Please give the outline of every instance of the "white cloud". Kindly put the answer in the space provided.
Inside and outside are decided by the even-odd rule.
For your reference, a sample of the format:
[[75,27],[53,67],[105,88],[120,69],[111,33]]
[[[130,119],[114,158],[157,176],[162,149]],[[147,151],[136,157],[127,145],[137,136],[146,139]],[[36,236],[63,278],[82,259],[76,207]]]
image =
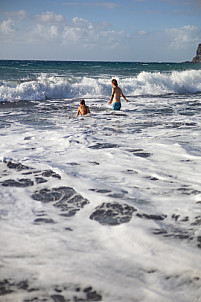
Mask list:
[[[7,20],[2,21],[2,22],[0,25],[0,38],[1,42],[8,43],[15,40],[17,38],[18,30],[20,33],[20,29],[16,27],[19,25],[20,27],[21,22],[27,18],[27,14],[25,10],[18,10],[20,11],[12,12],[5,12],[4,16],[5,15],[7,16]],[[19,38],[18,36],[18,40],[20,40],[22,35]]]
[[94,27],[92,23],[87,20],[86,20],[82,18],[74,17],[72,20],[72,27],[81,28],[84,30],[92,30]]
[[14,25],[15,25],[14,21],[13,20],[9,18],[8,20],[3,21],[0,25],[0,32],[5,35],[9,35],[14,33],[15,31]]
[[94,24],[82,18],[74,17],[70,26],[65,26],[62,35],[63,40],[61,41],[65,44],[76,43],[83,47],[98,47],[100,46],[106,48],[112,48],[120,46],[123,40],[128,39],[130,36],[123,31],[118,31],[120,32],[108,30],[105,24]]
[[60,37],[59,27],[58,26],[53,24],[48,26],[43,24],[37,23],[39,24],[35,24],[34,27],[33,27],[25,32],[23,36],[23,43],[26,44],[46,45],[48,45],[48,43],[56,39],[59,39]]
[[50,28],[50,33],[52,37],[57,37],[58,35],[58,27],[54,25],[53,24]]
[[53,24],[57,23],[60,23],[65,21],[65,19],[63,15],[54,14],[52,11],[48,11],[42,14],[38,15],[37,14],[35,18],[37,22],[42,23],[48,23],[46,24],[55,23]]
[[[8,19],[3,21],[0,25],[0,37],[2,45],[7,43],[7,46],[14,49],[16,44],[23,52],[23,46],[31,50],[35,48],[39,53],[45,49],[45,55],[54,49],[57,57],[63,51],[66,58],[66,53],[75,59],[96,59],[105,58],[115,60],[122,58],[133,60],[143,60],[148,61],[169,60],[165,58],[173,60],[186,60],[193,55],[192,48],[200,42],[201,33],[201,29],[195,26],[188,25],[183,27],[149,32],[143,29],[137,32],[129,33],[119,30],[112,30],[110,25],[103,23],[97,23],[81,18],[75,17],[67,22],[63,15],[59,15],[49,11],[39,15],[27,17],[27,12],[23,11],[13,12]],[[183,57],[180,58],[182,52]]]
[[142,36],[144,35],[147,35],[147,32],[143,30],[141,30],[137,33]]
[[200,41],[201,29],[200,29],[195,26],[192,26],[188,25],[180,28],[177,28],[167,29],[165,32],[166,35],[170,37],[170,47],[173,48],[182,48],[192,43],[198,42]]
[[27,18],[27,12],[24,10],[18,10],[20,11],[12,12],[5,12],[5,15],[9,18],[16,20],[22,20]]
[[94,6],[99,7],[97,6],[109,9],[112,9],[119,6],[119,4],[112,2],[84,2],[80,3],[76,2],[66,2],[63,4],[70,6]]

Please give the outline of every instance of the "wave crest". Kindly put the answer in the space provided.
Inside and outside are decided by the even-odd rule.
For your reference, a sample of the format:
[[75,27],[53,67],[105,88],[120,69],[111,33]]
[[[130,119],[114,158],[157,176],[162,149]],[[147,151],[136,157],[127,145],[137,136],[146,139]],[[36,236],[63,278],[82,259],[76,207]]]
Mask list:
[[[10,82],[6,81],[0,83],[0,101],[18,101],[23,100],[32,101],[36,100],[38,101],[46,99],[68,99],[84,97],[108,97],[111,92],[111,79],[103,76],[99,78],[87,77],[67,77],[49,76],[46,74],[42,74],[35,80],[14,81]],[[129,96],[144,95],[151,95],[178,94],[192,93],[201,92],[201,71],[197,70],[186,71],[174,71],[170,73],[153,72],[142,72],[134,77],[128,77],[122,78],[116,77],[125,95]]]

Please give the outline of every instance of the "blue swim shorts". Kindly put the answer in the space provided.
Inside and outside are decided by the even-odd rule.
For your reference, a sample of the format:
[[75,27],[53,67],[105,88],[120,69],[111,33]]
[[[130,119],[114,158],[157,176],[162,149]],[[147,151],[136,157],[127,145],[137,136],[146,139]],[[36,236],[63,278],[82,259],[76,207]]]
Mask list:
[[113,110],[120,110],[121,108],[121,103],[120,102],[116,102],[114,103],[113,104]]

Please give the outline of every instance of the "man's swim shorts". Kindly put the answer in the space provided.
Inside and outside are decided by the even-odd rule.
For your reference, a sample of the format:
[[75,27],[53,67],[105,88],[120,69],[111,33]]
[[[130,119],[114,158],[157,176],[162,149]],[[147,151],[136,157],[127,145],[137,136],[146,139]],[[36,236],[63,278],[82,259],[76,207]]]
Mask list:
[[121,108],[121,103],[120,102],[116,102],[114,103],[113,104],[113,110],[120,110]]

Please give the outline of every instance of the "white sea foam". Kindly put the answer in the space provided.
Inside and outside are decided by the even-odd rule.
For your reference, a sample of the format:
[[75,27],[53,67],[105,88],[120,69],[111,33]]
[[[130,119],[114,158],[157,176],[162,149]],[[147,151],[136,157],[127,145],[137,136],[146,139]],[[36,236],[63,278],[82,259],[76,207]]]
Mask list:
[[[92,97],[96,96],[98,97],[109,96],[111,89],[110,79],[107,77],[103,78],[77,77],[61,77],[44,74],[41,74],[35,81],[25,80],[21,83],[17,82],[2,82],[0,88],[0,101],[8,101],[25,100],[29,101],[33,100],[56,99],[84,97]],[[127,78],[129,77],[123,78],[116,77],[120,82],[120,86],[128,96],[145,95],[162,95],[171,93],[175,94],[194,93],[201,91],[201,72],[196,70],[191,70],[189,71],[174,71],[170,73],[152,72],[141,72],[138,76]]]
[[[76,97],[85,93],[92,115],[84,117],[76,117],[77,101],[56,100],[41,102],[32,106],[2,106],[1,120],[0,169],[0,182],[10,179],[35,178],[27,171],[17,171],[6,166],[9,161],[22,163],[39,171],[51,169],[61,176],[61,180],[50,177],[47,182],[24,188],[0,186],[0,203],[1,237],[0,262],[2,278],[18,284],[24,280],[28,280],[30,285],[29,291],[17,288],[3,297],[6,302],[45,299],[56,293],[61,301],[66,289],[75,284],[78,295],[80,288],[91,286],[102,295],[102,302],[131,302],[135,301],[150,302],[199,302],[201,294],[200,248],[198,246],[201,235],[200,224],[201,178],[200,174],[201,160],[200,140],[201,122],[201,94],[151,97],[156,94],[193,92],[200,91],[200,73],[195,71],[164,74],[143,72],[134,78],[117,78],[126,95],[130,94],[130,103],[122,102],[122,111],[116,114],[112,113],[105,99],[90,97],[96,95],[109,97],[111,90],[110,79],[81,77],[77,78],[69,78],[41,75],[36,82],[25,82],[6,86],[10,93],[11,100],[19,98],[32,100],[32,93],[40,99],[45,98]],[[37,189],[68,186],[73,188],[90,202],[73,217],[61,217],[61,211],[51,203],[43,203],[30,197]],[[95,208],[103,203],[125,203],[137,209],[130,222],[115,226],[103,225],[89,218]],[[33,223],[38,216],[53,219],[55,223]],[[141,214],[154,215],[166,215],[164,220],[142,218]],[[135,98],[135,94],[151,94],[151,96]],[[65,296],[66,300],[75,301],[76,297]],[[17,86],[19,95],[12,96]]]

